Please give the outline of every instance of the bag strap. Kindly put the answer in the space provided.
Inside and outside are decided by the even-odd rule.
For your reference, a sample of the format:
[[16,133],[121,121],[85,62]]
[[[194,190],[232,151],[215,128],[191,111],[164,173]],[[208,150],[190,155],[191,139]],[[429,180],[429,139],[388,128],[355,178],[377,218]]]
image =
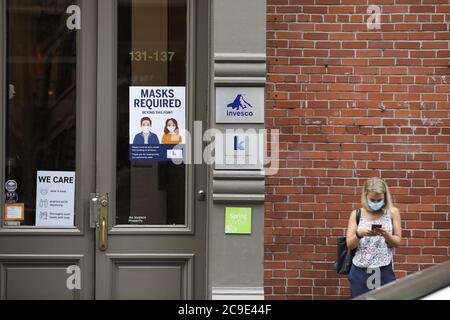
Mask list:
[[358,226],[360,221],[361,215],[361,210],[359,207],[357,210],[356,216],[357,226]]

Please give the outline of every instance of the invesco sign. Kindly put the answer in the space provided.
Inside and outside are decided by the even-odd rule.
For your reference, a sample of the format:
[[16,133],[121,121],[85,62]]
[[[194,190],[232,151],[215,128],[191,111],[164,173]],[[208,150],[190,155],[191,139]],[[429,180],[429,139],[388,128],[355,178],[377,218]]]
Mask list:
[[216,93],[216,123],[264,123],[264,88],[235,88],[223,87],[225,88],[218,87]]
[[227,107],[228,108],[227,115],[230,116],[235,116],[252,117],[254,114],[252,110],[253,106],[245,100],[243,95],[242,94],[238,94],[232,103],[228,104]]

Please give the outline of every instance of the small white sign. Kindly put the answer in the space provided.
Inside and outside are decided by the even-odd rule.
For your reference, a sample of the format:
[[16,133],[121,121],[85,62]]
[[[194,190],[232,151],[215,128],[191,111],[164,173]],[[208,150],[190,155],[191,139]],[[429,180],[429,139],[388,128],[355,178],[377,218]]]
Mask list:
[[24,204],[6,204],[5,207],[5,220],[10,221],[18,221],[16,220],[23,221],[24,219]]
[[75,172],[40,171],[38,171],[37,174],[36,213],[36,226],[47,227],[74,227],[75,198]]
[[216,123],[257,123],[264,124],[264,88],[246,87],[218,87],[216,90]]
[[215,138],[215,168],[218,170],[261,170],[264,166],[264,145],[263,137],[254,130],[245,132],[238,130],[232,130],[223,135]]
[[183,157],[183,150],[168,150],[167,153],[167,159],[182,159]]

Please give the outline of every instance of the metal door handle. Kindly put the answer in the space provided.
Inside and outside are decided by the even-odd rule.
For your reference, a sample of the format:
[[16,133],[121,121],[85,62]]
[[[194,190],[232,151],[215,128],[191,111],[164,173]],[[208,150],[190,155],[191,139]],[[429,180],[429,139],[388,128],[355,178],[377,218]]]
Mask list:
[[102,251],[106,251],[108,246],[108,216],[109,206],[108,195],[105,195],[100,197],[99,201],[100,205],[99,224],[99,250]]

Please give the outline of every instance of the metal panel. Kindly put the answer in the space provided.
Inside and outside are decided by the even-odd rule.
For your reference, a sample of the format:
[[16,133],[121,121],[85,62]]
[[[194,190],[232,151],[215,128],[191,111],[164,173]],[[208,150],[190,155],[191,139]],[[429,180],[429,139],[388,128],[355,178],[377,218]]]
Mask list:
[[83,291],[89,291],[89,285],[81,277],[81,290],[69,290],[66,284],[70,274],[65,273],[68,267],[74,265],[79,265],[82,276],[86,270],[85,257],[81,255],[0,255],[0,295],[1,299],[14,300],[78,300],[87,294]]
[[266,8],[266,1],[262,0],[214,0],[215,6],[214,14],[215,26],[216,52],[227,53],[243,52],[244,53],[258,53],[265,52]]
[[[211,294],[213,298],[223,298],[227,295],[236,299],[243,297],[252,297],[263,292],[263,263],[264,205],[264,171],[257,166],[220,165],[210,169],[210,175],[214,178],[210,182],[214,190],[213,201],[210,205],[211,215],[210,229],[211,245],[209,261],[211,282],[213,289]],[[263,89],[266,79],[266,42],[265,37],[266,1],[256,0],[243,1],[233,0],[214,0],[214,50],[215,68],[212,76],[214,80],[211,84],[213,101],[220,101],[220,96],[216,98],[217,91],[229,90],[233,88],[238,92],[245,91],[245,88]],[[252,235],[224,235],[224,219],[226,207],[237,207],[252,208]],[[210,118],[215,128],[225,133],[227,129],[255,130],[264,129],[264,123],[257,124],[237,123],[216,123],[222,119],[216,116],[216,108],[212,108]],[[224,110],[222,105],[219,110]]]
[[[224,204],[215,202],[215,222],[212,231],[215,236],[211,241],[214,249],[210,254],[211,271],[213,280],[213,287],[245,287],[262,287],[263,279],[263,260],[264,262],[263,247],[264,239],[262,230],[264,229],[264,209],[263,205],[243,201]],[[252,235],[225,235],[225,207],[252,208]]]
[[214,300],[264,300],[264,289],[261,287],[235,287],[237,288],[231,287],[213,287],[212,290],[213,295],[212,298]]
[[160,255],[154,254],[132,255],[124,254],[126,255],[107,255],[110,260],[112,271],[112,283],[110,295],[112,299],[136,299],[159,300],[163,299],[168,300],[184,300],[193,298],[193,255]]
[[230,204],[236,202],[246,202],[254,204],[258,202],[263,203],[265,198],[264,191],[264,178],[263,171],[218,171],[214,171],[213,190],[213,199],[215,204],[221,202]]
[[7,300],[48,300],[67,300],[74,299],[74,293],[65,288],[65,283],[67,275],[65,273],[66,268],[61,266],[53,265],[16,266],[7,266],[4,267],[6,286],[6,292],[5,296]]
[[176,265],[172,266],[168,265],[160,266],[156,265],[140,266],[132,266],[120,265],[114,273],[113,277],[115,284],[112,295],[113,299],[126,300],[181,300],[181,274],[182,268]]
[[215,67],[214,81],[217,86],[228,87],[226,86],[237,87],[249,86],[254,87],[264,87],[266,82],[266,54],[264,53],[255,54],[237,53],[230,53],[226,54],[222,53],[217,53],[214,55]]

